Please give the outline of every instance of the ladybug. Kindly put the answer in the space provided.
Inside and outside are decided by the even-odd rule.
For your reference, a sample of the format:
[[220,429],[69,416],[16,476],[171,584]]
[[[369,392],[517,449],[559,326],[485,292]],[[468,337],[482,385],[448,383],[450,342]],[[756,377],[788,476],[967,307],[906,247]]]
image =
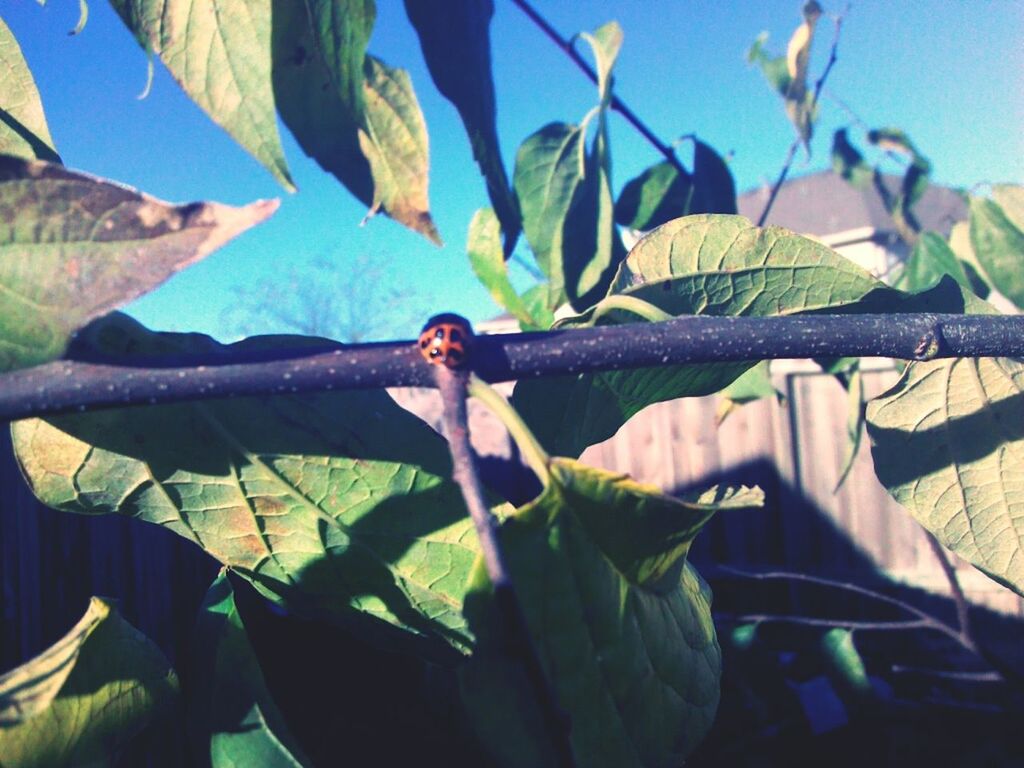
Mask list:
[[452,369],[460,367],[466,362],[473,339],[473,332],[468,320],[458,315],[447,312],[430,318],[421,332],[418,343],[422,354],[429,363],[445,366]]

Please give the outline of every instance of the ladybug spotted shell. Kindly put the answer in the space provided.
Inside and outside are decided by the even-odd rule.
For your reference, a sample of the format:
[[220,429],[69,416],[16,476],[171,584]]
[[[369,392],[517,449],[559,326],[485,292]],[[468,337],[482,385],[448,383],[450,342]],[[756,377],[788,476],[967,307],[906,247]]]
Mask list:
[[428,362],[450,368],[459,368],[466,362],[473,337],[472,328],[466,319],[456,314],[447,313],[431,317],[423,328],[418,342],[421,353]]

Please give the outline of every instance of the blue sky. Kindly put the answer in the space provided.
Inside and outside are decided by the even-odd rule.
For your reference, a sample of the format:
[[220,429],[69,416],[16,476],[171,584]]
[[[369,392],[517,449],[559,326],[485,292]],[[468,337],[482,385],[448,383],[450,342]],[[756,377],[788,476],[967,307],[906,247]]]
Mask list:
[[[316,258],[332,258],[344,266],[361,255],[385,261],[399,287],[414,287],[430,310],[458,311],[476,322],[498,312],[485,290],[476,283],[465,256],[466,229],[474,210],[488,202],[456,112],[434,89],[400,1],[380,0],[371,51],[389,63],[409,69],[426,118],[431,142],[431,206],[446,245],[439,249],[381,216],[360,227],[365,210],[341,185],[306,158],[282,126],[286,155],[300,191],[291,196],[191,103],[158,63],[150,96],[138,101],[146,79],[146,57],[106,2],[91,0],[89,21],[81,36],[68,37],[79,16],[76,0],[1,0],[0,14],[17,36],[36,79],[58,151],[69,166],[129,184],[172,202],[204,199],[239,204],[266,197],[282,197],[282,206],[273,218],[181,274],[129,308],[136,317],[157,330],[197,330],[227,338],[223,312],[234,303],[237,287]],[[870,126],[901,126],[933,162],[939,183],[968,187],[981,182],[1024,181],[1024,3],[1008,0],[858,1],[846,12],[836,67],[829,78],[811,161],[798,160],[795,174],[827,166],[831,131],[854,122],[832,97],[839,98]],[[616,19],[626,34],[616,73],[616,91],[665,141],[694,132],[723,153],[728,153],[740,191],[775,178],[792,136],[781,102],[743,57],[759,32],[769,32],[768,48],[781,52],[799,20],[800,2],[729,0],[633,0],[616,2],[535,0],[535,5],[565,36]],[[492,39],[500,135],[509,171],[519,142],[551,120],[577,121],[595,103],[595,88],[508,0],[497,0]],[[616,189],[660,157],[620,118],[612,117],[613,178]],[[815,46],[812,75],[822,68],[832,39],[832,25],[823,19]],[[843,10],[845,4],[823,2],[827,13]],[[407,325],[393,330],[404,337],[417,330]],[[281,330],[268,323],[259,331]]]

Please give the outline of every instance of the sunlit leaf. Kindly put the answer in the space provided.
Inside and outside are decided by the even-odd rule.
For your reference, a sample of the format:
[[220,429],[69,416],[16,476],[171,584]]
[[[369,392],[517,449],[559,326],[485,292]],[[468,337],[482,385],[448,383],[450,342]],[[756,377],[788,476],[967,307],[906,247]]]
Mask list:
[[960,261],[969,282],[972,291],[980,298],[986,299],[991,291],[991,287],[983,275],[984,270],[979,263],[971,245],[969,220],[956,223],[952,226],[948,240],[949,247]]
[[611,98],[613,82],[612,71],[623,42],[623,32],[618,22],[612,21],[603,25],[592,33],[583,32],[578,36],[590,45],[595,59],[599,94],[602,104],[607,104]]
[[[910,364],[894,388],[867,404],[867,420],[876,474],[896,499],[950,550],[1024,596],[1024,535],[1018,523],[1024,513],[1024,362],[999,358],[940,360]],[[984,304],[974,299],[975,310]]]
[[785,55],[771,56],[765,51],[765,44],[768,38],[768,32],[762,32],[751,46],[747,53],[747,62],[751,64],[757,64],[771,87],[780,95],[784,97],[788,89],[791,79],[788,70]]
[[994,287],[1019,307],[1024,308],[1024,233],[1004,211],[998,203],[973,195],[970,199],[970,242],[976,258]]
[[521,298],[533,320],[529,323],[520,322],[520,328],[524,331],[542,331],[549,330],[554,322],[554,316],[548,304],[548,290],[546,285],[542,283],[534,286],[523,293]]
[[150,291],[179,270],[200,259],[240,233],[268,217],[277,208],[277,201],[261,201],[238,209],[212,202],[174,206],[115,183],[67,170],[59,165],[0,156],[0,275],[0,288],[5,296],[0,308],[0,371],[40,364],[62,355],[71,336],[91,320]]
[[787,113],[808,150],[813,130],[814,110],[813,97],[807,86],[808,68],[816,24],[822,13],[821,6],[814,0],[804,3],[802,12],[805,20],[794,32],[787,46],[786,65],[789,80],[785,94]]
[[36,657],[0,677],[0,763],[6,768],[52,768],[56,766],[92,766],[113,765],[120,752],[136,735],[171,716],[178,689],[177,677],[157,647],[118,615],[109,602],[93,596],[84,617],[62,639]]
[[12,32],[0,17],[0,154],[13,155],[24,158],[60,162],[49,132],[40,96],[26,61]]
[[523,230],[540,268],[548,278],[548,307],[556,308],[566,301],[565,265],[579,250],[577,233],[565,231],[568,212],[584,178],[586,155],[584,127],[562,123],[550,123],[526,139],[517,152],[513,181],[523,218]]
[[497,132],[494,85],[492,75],[489,28],[494,11],[493,0],[405,0],[406,12],[417,31],[425,60],[437,89],[458,109],[470,141],[474,157],[484,176],[490,200],[501,225],[506,256],[513,251],[521,226],[517,200],[511,190],[501,155]]
[[[619,270],[611,291],[639,298],[672,315],[783,315],[851,306],[883,285],[864,270],[821,244],[774,226],[759,230],[741,216],[701,215],[678,219],[655,230],[637,244]],[[519,381],[514,392],[515,405],[545,446],[555,453],[578,456],[587,446],[612,436],[624,422],[649,404],[679,397],[706,395],[722,389],[750,367],[751,363],[724,363],[707,365],[671,366]],[[636,317],[616,309],[601,316],[601,322],[636,322]],[[568,324],[592,325],[590,311]]]
[[374,182],[374,197],[370,213],[380,208],[391,217],[438,245],[442,243],[429,211],[428,193],[429,153],[426,126],[408,74],[405,70],[390,67],[374,57],[366,56],[364,89],[366,129],[359,132],[359,145],[369,163]]
[[470,224],[467,246],[470,262],[474,272],[480,281],[488,290],[495,301],[517,319],[523,325],[533,327],[538,324],[527,303],[517,293],[510,281],[501,243],[501,227],[493,209],[487,208],[476,212]]
[[232,587],[226,575],[222,572],[211,586],[201,607],[193,642],[191,686],[186,690],[189,731],[197,759],[213,768],[234,768],[241,766],[268,768],[298,768],[310,764],[296,745],[268,691],[258,659],[248,639],[246,628],[236,607]]
[[1011,184],[994,184],[991,189],[991,195],[994,202],[999,205],[1007,219],[1019,230],[1024,231],[1024,186]]
[[[304,396],[287,394],[106,411],[15,423],[12,430],[19,462],[34,492],[43,502],[58,509],[87,514],[117,513],[162,526],[192,541],[254,583],[265,595],[299,612],[346,622],[369,616],[464,649],[470,642],[461,612],[464,583],[476,553],[476,540],[456,486],[451,481],[447,446],[431,428],[397,405],[381,389]],[[226,348],[199,334],[152,334],[123,316],[113,316],[83,339],[109,355],[158,355],[192,352],[245,354],[271,346],[302,347],[304,337],[255,338]]]
[[271,73],[271,0],[110,0],[113,6],[145,50],[157,54],[187,95],[274,175],[285,188],[294,190],[281,145],[277,125]]
[[898,284],[902,288],[911,291],[920,291],[933,285],[944,275],[948,275],[970,290],[973,286],[967,275],[963,264],[949,246],[946,240],[936,232],[923,232],[916,243],[905,265]]
[[[764,498],[758,489],[713,489],[693,502],[682,502],[622,476],[561,459],[551,461],[551,482],[542,495],[507,518],[502,527],[502,543],[531,634],[560,706],[568,713],[576,762],[580,766],[679,766],[711,725],[717,704],[720,655],[711,618],[709,589],[685,558],[694,537],[717,509],[759,506]],[[478,567],[465,610],[481,641],[471,661],[462,671],[462,688],[476,730],[502,766],[545,766],[554,763],[535,699],[507,652],[485,572]]]

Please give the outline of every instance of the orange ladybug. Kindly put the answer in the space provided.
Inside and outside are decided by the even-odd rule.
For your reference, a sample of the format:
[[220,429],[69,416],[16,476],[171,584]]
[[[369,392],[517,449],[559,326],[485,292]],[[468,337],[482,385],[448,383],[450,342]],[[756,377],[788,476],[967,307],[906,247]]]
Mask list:
[[452,369],[460,367],[466,362],[473,337],[472,329],[467,319],[455,314],[443,313],[429,319],[421,332],[418,343],[422,354],[427,361],[433,364],[443,365]]

